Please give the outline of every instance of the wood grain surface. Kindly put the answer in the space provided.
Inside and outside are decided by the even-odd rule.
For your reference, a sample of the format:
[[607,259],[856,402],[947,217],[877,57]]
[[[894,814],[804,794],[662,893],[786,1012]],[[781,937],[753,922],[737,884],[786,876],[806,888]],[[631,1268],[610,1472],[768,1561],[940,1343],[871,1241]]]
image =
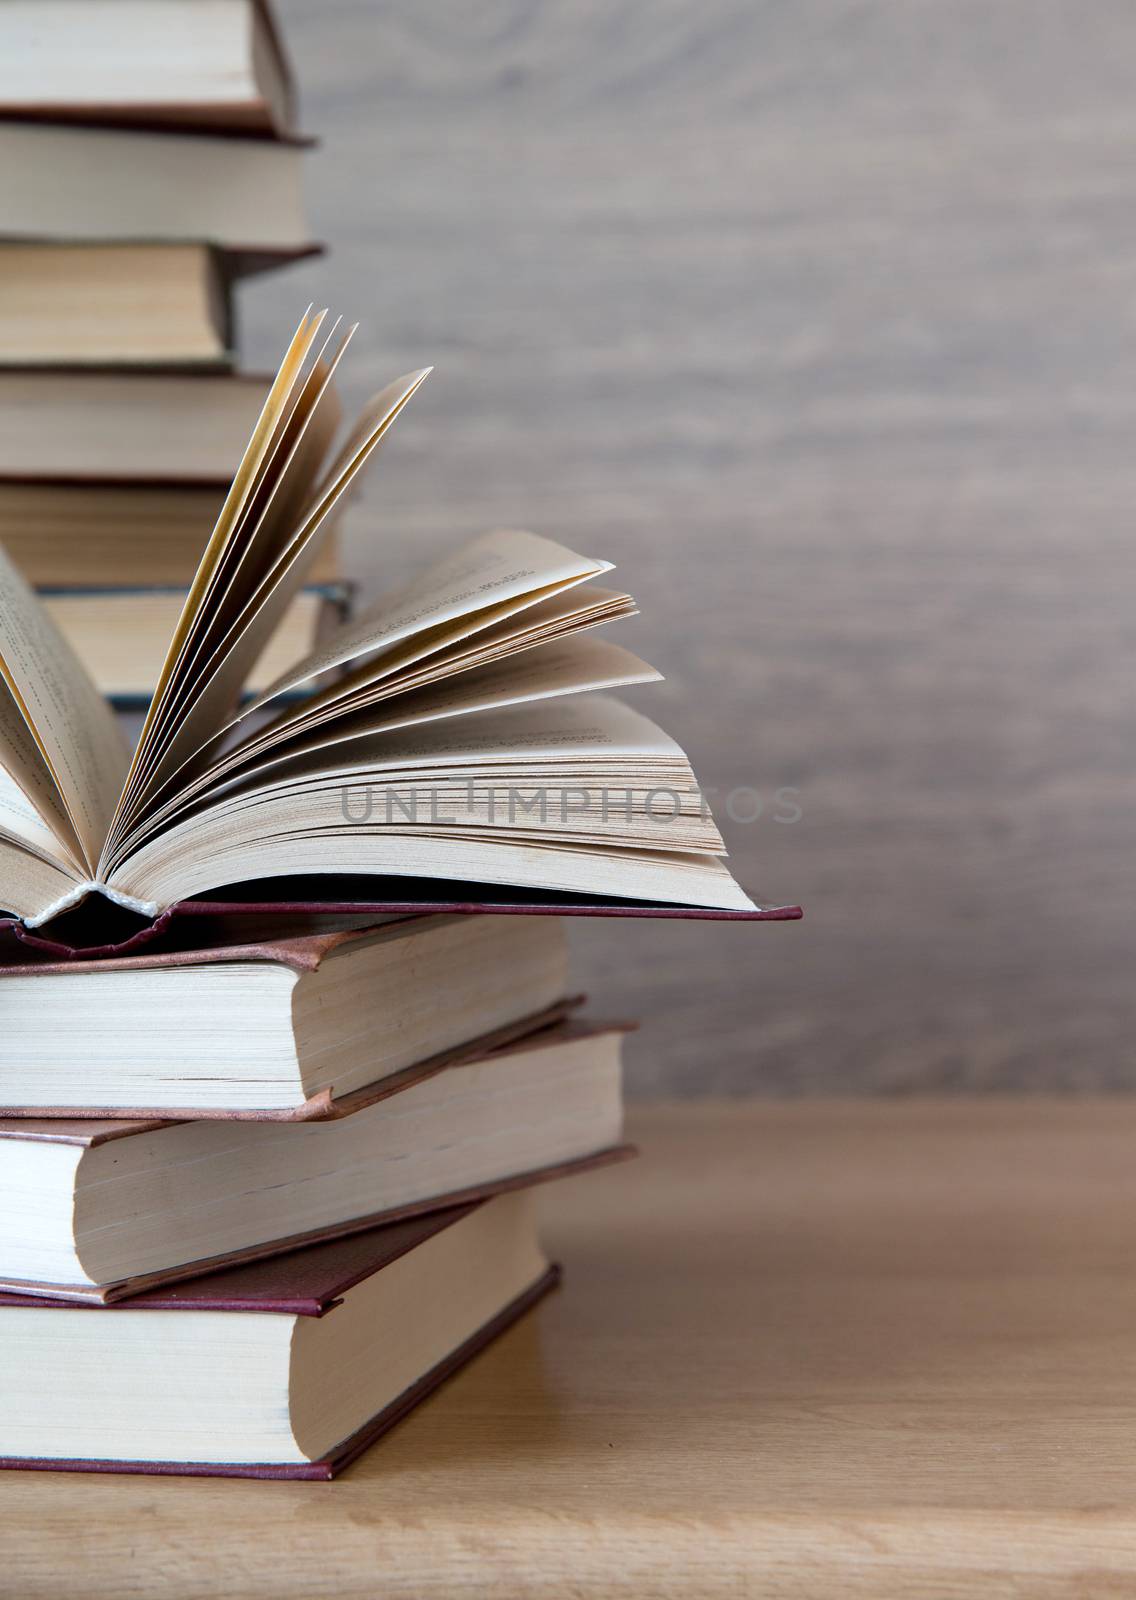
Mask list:
[[644,1159],[544,1191],[548,1244],[566,1265],[566,1285],[332,1485],[12,1473],[0,1474],[0,1594],[24,1597],[331,1597],[658,1597],[904,1600],[1104,1600],[1136,1592],[1136,1107],[1115,1102],[993,1098],[641,1107],[633,1125]]
[[[681,740],[710,789],[754,788],[766,807],[755,824],[721,818],[739,875],[762,894],[806,903],[802,926],[577,930],[580,974],[617,1009],[653,1016],[632,1049],[634,1088],[680,1094],[1133,1085],[1136,989],[1131,980],[1133,869],[1133,516],[1136,505],[1136,177],[1136,10],[1118,0],[484,0],[474,7],[427,0],[283,0],[279,8],[301,81],[304,123],[323,140],[308,166],[312,229],[332,245],[327,259],[247,286],[241,308],[247,358],[267,362],[310,297],[363,318],[347,386],[355,399],[412,364],[438,368],[391,442],[352,526],[350,558],[372,593],[462,536],[496,523],[528,525],[615,560],[645,614],[621,635],[667,673],[667,683],[634,696]],[[802,820],[778,824],[775,793],[798,788]]]

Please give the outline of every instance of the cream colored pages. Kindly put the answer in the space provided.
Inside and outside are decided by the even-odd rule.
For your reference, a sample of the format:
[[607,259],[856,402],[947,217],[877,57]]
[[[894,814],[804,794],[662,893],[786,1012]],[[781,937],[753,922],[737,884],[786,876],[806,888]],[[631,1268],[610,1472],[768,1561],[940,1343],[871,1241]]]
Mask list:
[[55,905],[76,892],[81,877],[31,852],[23,846],[0,837],[0,910],[14,914],[33,924],[45,909]]
[[452,725],[434,723],[396,735],[375,750],[377,772],[419,768],[452,768],[460,771],[484,765],[513,768],[549,763],[561,766],[580,761],[590,766],[615,765],[637,773],[654,759],[686,761],[680,747],[662,729],[618,700],[601,695],[583,699],[507,708]]
[[[418,635],[358,667],[240,743],[211,770],[236,768],[263,749],[292,741],[317,725],[357,712],[380,701],[412,693],[432,683],[460,675],[476,667],[515,656],[558,638],[637,614],[631,597],[608,590],[590,590],[582,600],[578,590],[554,593],[549,599],[525,597],[477,614],[477,623],[438,647],[437,636],[448,630],[430,630],[429,635]],[[504,621],[495,620],[504,611]]]
[[270,789],[325,789],[340,807],[339,824],[350,827],[342,812],[339,785],[346,776],[380,785],[420,782],[465,783],[468,777],[482,781],[488,772],[499,772],[511,782],[542,784],[561,781],[630,784],[649,788],[659,774],[694,784],[682,749],[652,722],[606,694],[592,694],[577,700],[543,697],[531,704],[505,704],[452,720],[427,720],[393,732],[380,731],[335,747],[318,747],[289,761],[276,782],[239,781],[232,789],[202,805],[198,814],[254,810]]
[[297,329],[275,377],[202,558],[166,656],[121,795],[107,841],[107,855],[122,829],[138,789],[143,785],[156,732],[177,681],[177,671],[207,599],[211,596],[217,574],[246,505],[260,480],[300,386],[304,364],[316,338],[324,313],[313,315],[309,309]]
[[[354,712],[366,705],[419,688],[424,684],[465,671],[469,667],[534,646],[558,634],[597,626],[604,622],[637,614],[632,598],[607,590],[593,591],[595,598],[578,599],[575,591],[538,590],[479,611],[457,622],[419,632],[336,676],[326,687],[304,698],[296,708],[283,711],[262,729],[248,735],[227,753],[219,765],[235,767],[267,746],[287,742],[314,725]],[[196,777],[192,788],[214,769],[210,767]]]
[[[171,818],[201,804],[204,793],[215,794],[245,775],[278,765],[294,753],[357,736],[363,727],[395,727],[419,720],[409,702],[421,707],[427,686],[455,679],[459,687],[494,663],[500,676],[488,681],[507,685],[525,677],[525,668],[512,665],[517,654],[538,653],[545,671],[552,658],[545,654],[552,642],[609,620],[636,614],[630,596],[589,585],[587,590],[573,589],[531,606],[523,615],[474,635],[469,643],[429,655],[414,672],[390,667],[410,645],[385,653],[381,659],[394,675],[387,681],[376,666],[373,678],[365,667],[261,730],[175,788],[132,829],[128,847],[133,848]],[[578,691],[651,680],[659,675],[623,650],[616,655],[576,658],[582,673]],[[494,692],[489,703],[501,704],[538,696],[525,693],[500,695]],[[393,711],[365,713],[379,701],[396,701]],[[567,674],[557,681],[556,693],[574,692]]]
[[208,683],[199,685],[168,742],[147,773],[146,791],[154,793],[186,760],[214,738],[226,711],[236,698],[245,675],[300,586],[317,549],[313,539],[404,406],[428,374],[428,368],[398,380],[379,395],[365,411],[357,433],[360,441],[314,500],[301,525],[229,631],[208,667]]
[[532,648],[558,636],[598,626],[606,622],[637,614],[631,596],[590,586],[585,596],[576,588],[523,595],[480,611],[457,626],[430,628],[365,661],[243,739],[217,762],[199,769],[180,793],[188,794],[211,782],[222,772],[245,766],[265,749],[289,743],[321,723],[352,714],[380,700],[405,693],[487,662]]
[[659,681],[663,675],[622,646],[604,640],[579,638],[558,641],[530,651],[521,658],[495,662],[396,699],[386,710],[364,714],[372,732],[385,733],[473,713],[566,696]]
[[353,329],[343,336],[330,360],[326,355],[335,335],[335,328],[289,406],[258,480],[215,570],[180,657],[153,732],[140,790],[147,793],[169,768],[173,749],[190,750],[216,733],[217,726],[238,698],[248,674],[299,588],[319,547],[312,544],[307,561],[292,574],[293,582],[265,593],[266,576],[275,572],[295,539],[295,528],[308,501],[322,460],[339,420],[339,406],[330,382]]
[[0,547],[0,671],[42,755],[83,854],[85,869],[93,875],[122,787],[129,757],[115,716],[44,609]]
[[75,871],[83,875],[81,850],[45,760],[6,682],[0,681],[0,768],[4,769],[0,783],[0,830],[42,854],[67,862]]
[[242,710],[238,722],[261,709],[272,699],[295,689],[315,677],[367,654],[384,651],[413,635],[450,624],[526,594],[567,586],[612,569],[612,563],[578,555],[554,542],[526,532],[502,530],[475,539],[423,573],[395,597],[385,599],[336,634]]
[[60,852],[60,844],[54,833],[48,828],[23,791],[0,765],[0,838],[16,843],[34,853],[47,853],[56,857]]
[[607,690],[660,680],[661,674],[625,649],[605,641],[568,639],[537,648],[520,661],[497,662],[394,700],[386,710],[369,710],[338,721],[234,774],[227,784],[217,783],[192,798],[181,797],[138,830],[131,843],[139,845],[173,818],[203,810],[223,798],[226,791],[245,794],[288,781],[297,772],[309,777],[322,770],[338,774],[353,757],[350,747],[355,743],[381,761],[382,741],[375,737],[433,722],[569,695]]
[[[55,862],[67,859],[69,869],[74,871],[79,879],[85,876],[76,860],[72,869],[69,855],[57,834],[49,827],[29,800],[23,788],[0,765],[0,836],[25,848],[30,852]],[[65,816],[60,818],[63,829],[70,833]]]

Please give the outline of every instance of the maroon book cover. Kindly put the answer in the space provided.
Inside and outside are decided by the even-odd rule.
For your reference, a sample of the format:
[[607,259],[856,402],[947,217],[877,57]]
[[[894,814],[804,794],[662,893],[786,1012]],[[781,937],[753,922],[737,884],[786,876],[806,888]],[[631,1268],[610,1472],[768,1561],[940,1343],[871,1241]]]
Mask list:
[[[173,1286],[161,1286],[138,1295],[126,1306],[78,1308],[99,1315],[162,1311],[268,1312],[320,1318],[339,1303],[346,1291],[474,1210],[480,1200],[376,1227],[363,1232],[297,1249],[279,1257],[240,1263]],[[0,1291],[0,1307],[23,1307],[33,1311],[77,1310],[73,1303]]]
[[[86,1307],[0,1292],[0,1306],[42,1315],[61,1309],[97,1316],[157,1314],[173,1311],[272,1314],[318,1318],[333,1312],[347,1291],[476,1209],[475,1202],[292,1252],[286,1256],[235,1267],[175,1287],[152,1290],[124,1306]],[[293,1464],[0,1457],[0,1468],[11,1469],[323,1480],[332,1478],[557,1284],[561,1269],[553,1267],[371,1419],[318,1461]]]
[[[89,950],[60,956],[57,951],[20,944],[0,946],[0,982],[6,977],[80,975],[88,971],[131,971],[221,963],[273,962],[302,973],[315,971],[330,954],[392,922],[407,920],[401,917],[377,918],[372,910],[353,915],[318,915],[290,910],[257,919],[250,908],[248,917],[202,917],[188,927],[164,928],[161,936],[141,943],[130,942],[109,955],[92,958]],[[337,1097],[325,1089],[297,1106],[280,1109],[228,1110],[203,1107],[101,1106],[67,1107],[68,1118],[133,1119],[160,1122],[194,1120],[313,1121],[346,1116],[460,1062],[471,1061],[558,1024],[583,1003],[583,996],[568,996],[554,1004],[438,1053],[371,1084]],[[58,1118],[58,1105],[0,1105],[0,1117],[27,1119]]]
[[756,906],[754,910],[737,910],[504,888],[500,886],[417,879],[345,878],[327,876],[318,879],[296,878],[233,886],[207,898],[178,902],[150,922],[100,900],[63,914],[40,929],[29,929],[16,917],[0,917],[0,961],[15,962],[20,946],[59,961],[108,959],[142,951],[156,940],[172,937],[191,944],[196,918],[279,920],[282,927],[298,916],[343,916],[371,919],[439,914],[476,915],[537,915],[636,919],[774,922],[799,920],[803,914],[799,905]]

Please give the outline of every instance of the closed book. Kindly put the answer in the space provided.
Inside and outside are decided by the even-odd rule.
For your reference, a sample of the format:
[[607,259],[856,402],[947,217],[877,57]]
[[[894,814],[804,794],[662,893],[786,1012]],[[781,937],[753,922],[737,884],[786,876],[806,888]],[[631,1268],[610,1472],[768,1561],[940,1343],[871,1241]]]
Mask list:
[[227,1263],[277,1254],[304,1244],[621,1159],[633,1152],[622,1141],[620,1028],[564,1022],[475,1055],[454,1050],[373,1085],[327,1108],[337,1113],[325,1120],[287,1123],[8,1119],[0,1122],[0,1289],[105,1304]]
[[0,1112],[39,1115],[306,1118],[331,1114],[337,1100],[450,1051],[478,1052],[505,1030],[546,1019],[567,994],[567,948],[559,922],[439,916],[242,942],[239,938],[206,948],[163,950],[113,961],[48,964],[33,961],[0,970]]
[[232,364],[235,338],[230,274],[224,256],[207,244],[37,243],[8,242],[0,246],[0,363],[20,366],[100,366],[226,368]]
[[[39,589],[90,587],[121,590],[136,587],[188,589],[197,568],[201,547],[215,524],[224,501],[226,486],[177,483],[109,482],[80,483],[43,479],[30,482],[0,481],[0,541],[28,581]],[[307,576],[309,586],[337,585],[342,578],[337,521],[320,548]]]
[[233,259],[237,271],[263,270],[318,252],[307,231],[301,189],[302,143],[12,122],[0,123],[0,230],[7,238],[32,240],[194,242],[208,240]]
[[557,1277],[539,1248],[531,1193],[517,1191],[194,1280],[117,1306],[93,1307],[0,1294],[0,1466],[64,1470],[176,1473],[273,1478],[330,1478],[551,1288]]
[[[13,370],[0,368],[0,486],[46,482],[88,488],[95,486],[197,486],[217,493],[218,512],[261,410],[270,379],[258,374],[179,374],[136,371],[75,371]],[[196,553],[195,567],[216,516],[206,523]]]
[[294,95],[289,66],[267,0],[97,0],[0,0],[4,50],[0,58],[0,116],[84,123],[222,129],[267,135],[291,133],[294,119]]

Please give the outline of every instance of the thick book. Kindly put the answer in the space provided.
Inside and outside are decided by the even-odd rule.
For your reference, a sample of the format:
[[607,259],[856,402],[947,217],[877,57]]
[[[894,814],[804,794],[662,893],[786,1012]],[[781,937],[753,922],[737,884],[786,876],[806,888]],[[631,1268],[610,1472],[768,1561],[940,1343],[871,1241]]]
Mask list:
[[634,1153],[622,1140],[621,1027],[564,1023],[462,1060],[459,1051],[388,1078],[340,1102],[333,1120],[266,1125],[258,1122],[0,1119],[0,1290],[106,1304],[234,1262],[267,1256],[400,1218],[596,1167]]
[[531,1193],[518,1191],[225,1271],[104,1308],[0,1294],[0,1467],[286,1478],[331,1478],[554,1285],[557,1275],[540,1250]]
[[195,371],[232,366],[235,337],[230,271],[223,254],[204,243],[170,244],[124,243],[31,243],[10,241],[0,246],[0,363],[18,366],[59,366],[182,367]]
[[258,374],[178,374],[143,371],[45,370],[0,368],[0,486],[48,483],[85,489],[120,486],[193,487],[219,492],[212,515],[200,531],[191,577],[263,406],[271,378]]
[[27,240],[196,242],[207,240],[233,258],[236,271],[264,270],[319,252],[309,236],[303,208],[301,169],[306,147],[302,143],[8,122],[0,124],[0,226],[6,238]]
[[[100,691],[119,710],[146,710],[159,677],[171,634],[184,607],[185,591],[153,588],[40,591],[48,613]],[[310,586],[294,597],[252,668],[241,693],[255,697],[326,639],[344,620],[349,610],[349,590],[343,585]]]
[[[203,546],[224,502],[226,487],[182,484],[37,482],[0,482],[0,540],[27,581],[39,589],[181,589],[184,598],[195,573]],[[337,517],[308,574],[308,587],[340,586],[337,600],[344,592]],[[167,624],[159,646],[163,657],[171,629]]]
[[[0,857],[0,905],[32,927],[42,927],[95,893],[146,918],[234,882],[345,873],[503,884],[533,890],[751,912],[757,909],[723,864],[724,844],[682,749],[650,721],[601,691],[657,679],[658,672],[618,645],[590,637],[591,630],[634,613],[631,596],[598,583],[613,565],[525,532],[502,530],[474,540],[368,610],[242,707],[246,675],[307,575],[328,519],[427,374],[424,369],[395,381],[368,405],[330,466],[324,464],[336,422],[331,381],[351,335],[306,314],[285,355],[179,618],[133,755],[106,702],[7,557],[0,555],[0,764],[6,775]],[[279,702],[329,673],[338,674],[295,707]]]
[[567,945],[559,921],[435,916],[249,940],[233,939],[204,948],[178,947],[115,960],[52,964],[33,960],[0,969],[0,1115],[233,1117],[309,1119],[336,1114],[343,1099],[406,1070],[474,1054],[560,1014],[568,991]]
[[267,0],[92,0],[0,0],[0,27],[5,47],[0,55],[0,116],[67,122],[213,129],[267,135],[292,133],[294,121],[294,93],[289,66]]

